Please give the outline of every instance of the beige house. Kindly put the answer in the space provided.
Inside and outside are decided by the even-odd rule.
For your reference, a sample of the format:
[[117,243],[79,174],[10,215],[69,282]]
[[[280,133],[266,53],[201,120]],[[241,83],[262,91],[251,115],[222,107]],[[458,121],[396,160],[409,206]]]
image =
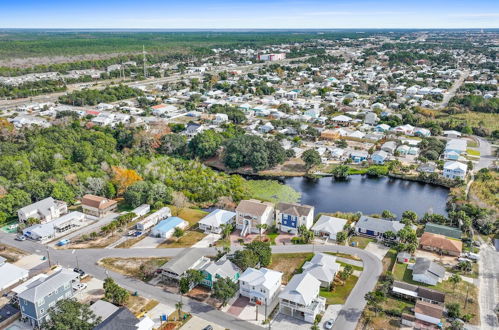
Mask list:
[[272,203],[252,199],[250,200],[242,200],[236,208],[236,229],[241,230],[241,237],[251,233],[259,233],[262,231],[256,226],[265,224],[270,227],[273,223],[274,219],[274,207]]
[[81,203],[83,211],[86,214],[101,218],[106,216],[117,208],[117,202],[113,200],[110,200],[104,197],[103,197],[88,194],[82,197]]

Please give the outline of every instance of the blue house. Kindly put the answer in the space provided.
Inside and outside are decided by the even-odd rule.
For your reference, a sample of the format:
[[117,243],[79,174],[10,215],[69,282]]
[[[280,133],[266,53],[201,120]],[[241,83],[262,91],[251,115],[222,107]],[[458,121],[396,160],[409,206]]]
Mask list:
[[369,155],[367,151],[352,151],[350,155],[350,157],[353,161],[355,163],[360,163],[367,160]]
[[295,203],[282,203],[282,202],[276,205],[276,222],[278,227],[281,231],[296,234],[298,233],[298,228],[303,225],[308,229],[312,228],[314,216],[314,207],[307,205],[302,205]]
[[385,162],[388,158],[388,153],[382,150],[378,151],[377,151],[372,154],[371,158],[374,164],[384,164]]
[[180,218],[176,217],[170,217],[170,218],[160,221],[151,231],[151,235],[155,237],[167,238],[171,237],[174,232],[175,228],[179,228],[183,229],[187,227],[188,223],[184,220]]
[[211,289],[212,289],[214,284],[218,279],[225,278],[229,278],[235,283],[237,282],[241,274],[241,270],[234,264],[230,261],[223,258],[217,261],[212,261],[204,265],[200,270],[204,277],[201,284]]
[[31,326],[36,327],[40,327],[47,319],[49,309],[55,306],[56,302],[62,299],[67,299],[72,298],[74,293],[73,284],[79,282],[78,278],[79,274],[69,269],[62,269],[48,277],[39,279],[29,284],[26,290],[18,294],[19,304],[21,311],[21,319],[28,321]]
[[386,124],[380,124],[376,126],[375,125],[374,131],[379,132],[385,132],[389,130],[390,130],[390,126]]

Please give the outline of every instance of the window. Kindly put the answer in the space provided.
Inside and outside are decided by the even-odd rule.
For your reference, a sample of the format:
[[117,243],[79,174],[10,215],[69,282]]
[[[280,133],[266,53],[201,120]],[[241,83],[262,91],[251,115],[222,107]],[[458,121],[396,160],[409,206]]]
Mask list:
[[54,301],[50,303],[49,302],[48,308],[50,308],[55,306],[55,301]]
[[37,303],[38,306],[42,306],[44,303],[44,298],[42,298],[38,300]]
[[44,314],[45,311],[44,308],[41,308],[40,311],[41,314]]

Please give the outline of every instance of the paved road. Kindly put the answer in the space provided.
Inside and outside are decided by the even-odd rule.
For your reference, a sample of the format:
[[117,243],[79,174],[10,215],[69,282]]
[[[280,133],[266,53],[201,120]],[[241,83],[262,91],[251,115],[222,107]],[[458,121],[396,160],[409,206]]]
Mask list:
[[474,170],[477,171],[483,168],[487,168],[492,165],[492,162],[496,159],[493,154],[493,149],[491,143],[485,139],[477,136],[475,136],[479,143],[479,147],[478,147],[480,154],[480,158],[478,162],[479,163],[474,166]]
[[481,329],[499,329],[499,322],[495,310],[498,306],[499,302],[499,252],[491,244],[482,244],[480,251],[480,255],[481,259],[479,263],[479,299],[481,322]]
[[[95,263],[100,259],[106,257],[173,257],[184,249],[179,248],[163,249],[140,248],[136,249],[88,249],[76,250],[74,254],[69,250],[56,250],[31,241],[18,242],[13,239],[14,235],[0,233],[0,241],[32,253],[43,254],[49,252],[51,263],[58,263],[64,266],[75,267],[78,258],[78,266],[96,278],[103,279],[109,274],[121,285],[132,291],[137,291],[142,295],[148,298],[153,298],[167,305],[173,306],[179,300],[179,296],[171,293],[162,291],[153,286],[136,279],[106,270]],[[364,250],[347,246],[331,245],[289,245],[285,246],[272,246],[273,253],[333,252],[344,253],[357,256],[362,260],[364,269],[357,283],[344,305],[334,325],[334,329],[341,330],[354,330],[366,303],[364,298],[365,294],[373,289],[382,270],[381,261],[373,254]],[[183,297],[185,310],[211,322],[219,324],[230,329],[258,329],[259,327],[217,310],[208,305]],[[216,255],[216,248],[202,248],[207,255]]]
[[449,102],[456,93],[463,83],[465,79],[469,76],[470,72],[466,69],[459,78],[454,83],[443,96],[443,99],[438,108],[441,109],[445,108],[448,104]]

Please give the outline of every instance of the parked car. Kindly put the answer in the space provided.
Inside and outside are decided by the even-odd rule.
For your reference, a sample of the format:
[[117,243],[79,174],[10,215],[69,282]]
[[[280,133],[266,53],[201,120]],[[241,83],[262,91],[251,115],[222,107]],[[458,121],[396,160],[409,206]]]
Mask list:
[[60,240],[56,245],[58,246],[62,246],[66,245],[70,243],[70,240],[68,239],[62,239],[64,240]]
[[471,260],[467,258],[463,257],[459,257],[458,259],[457,257],[458,262],[463,262],[467,261],[471,262]]
[[23,235],[17,235],[15,238],[15,240],[20,241],[25,241],[26,239],[27,238]]
[[78,268],[74,268],[73,271],[79,274],[80,278],[83,278],[86,274],[82,269]]
[[469,252],[465,254],[467,258],[472,259],[470,260],[478,261],[480,260],[480,256],[478,254],[470,252]]
[[85,289],[86,287],[87,289],[87,284],[85,283],[80,283],[76,284],[73,288],[77,291],[81,291]]
[[332,319],[329,320],[324,323],[324,328],[330,330],[328,329],[332,329],[334,322],[334,320]]
[[202,329],[203,330],[213,330],[213,327],[210,325],[207,326]]

